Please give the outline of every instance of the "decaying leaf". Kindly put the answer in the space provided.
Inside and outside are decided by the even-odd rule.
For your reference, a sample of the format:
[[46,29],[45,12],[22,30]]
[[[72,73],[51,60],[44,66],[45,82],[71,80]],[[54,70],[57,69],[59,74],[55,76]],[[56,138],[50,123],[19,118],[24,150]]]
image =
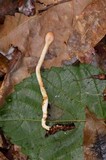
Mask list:
[[90,63],[92,60],[93,55],[94,51],[94,46],[105,36],[106,30],[106,0],[100,0],[102,1],[97,0],[94,0],[81,14],[76,16],[76,20],[74,23],[73,31],[72,32],[68,41],[68,44],[70,53],[73,53],[77,55],[77,56],[80,60],[82,62]]
[[13,79],[12,76],[14,73],[15,72],[19,69],[19,66],[21,66],[22,54],[18,49],[19,48],[14,48],[13,53],[12,60],[8,62],[8,67],[6,68],[7,70],[6,69],[6,74],[2,83],[2,84],[0,88],[0,101],[1,105],[4,100],[6,94],[7,95],[12,91],[13,87],[14,84],[17,83],[18,76],[17,79]]
[[[5,52],[7,50],[8,50],[10,44],[14,44],[13,45],[18,47],[23,53],[24,51],[25,56],[29,56],[31,57],[33,56],[39,58],[44,44],[44,38],[47,32],[51,31],[53,32],[55,36],[55,40],[54,43],[51,48],[47,57],[48,65],[48,67],[52,66],[53,64],[56,65],[60,65],[62,59],[66,59],[67,57],[69,58],[68,54],[65,53],[66,46],[65,42],[67,41],[69,33],[70,33],[71,25],[73,17],[72,18],[73,13],[72,6],[71,2],[69,2],[53,7],[40,15],[34,16],[33,18],[29,19],[17,27],[17,23],[15,28],[10,28],[10,30],[6,31],[6,35],[4,35],[1,37],[1,41],[0,46],[1,50]],[[47,66],[47,62],[45,65]],[[21,18],[23,17],[22,15]],[[63,34],[64,31],[64,36]],[[4,42],[5,40],[5,44]],[[51,63],[52,61],[52,65]]]
[[87,160],[105,160],[106,158],[106,125],[103,120],[98,119],[94,113],[90,112],[88,108],[86,108],[86,121],[84,131],[84,143],[83,141],[84,149],[84,159]]
[[[75,22],[76,16],[79,16],[87,5],[91,3],[91,0],[89,0],[85,2],[85,0],[83,0],[82,3],[79,1],[72,1],[63,3],[51,8],[45,12],[40,15],[39,14],[32,18],[30,18],[24,23],[15,28],[13,29],[15,30],[10,29],[10,31],[8,35],[1,37],[1,42],[0,47],[3,51],[8,49],[10,43],[17,47],[27,55],[39,57],[43,46],[45,33],[46,34],[48,31],[52,31],[55,35],[55,41],[53,45],[51,47],[49,51],[49,55],[45,64],[45,65],[49,67],[54,65],[57,66],[61,65],[62,61],[63,60],[67,59],[68,60],[73,55],[68,55],[67,46],[67,42],[69,38],[71,33],[73,32],[73,28],[76,28],[73,25],[74,20]],[[76,25],[77,27],[77,22]]]

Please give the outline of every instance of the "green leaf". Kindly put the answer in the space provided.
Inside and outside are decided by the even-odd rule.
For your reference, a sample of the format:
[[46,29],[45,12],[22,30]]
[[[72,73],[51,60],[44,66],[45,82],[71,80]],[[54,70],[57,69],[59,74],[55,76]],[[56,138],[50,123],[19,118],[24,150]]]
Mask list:
[[93,75],[101,74],[101,70],[96,68],[89,65],[81,65],[78,67],[76,67],[52,68],[43,72],[42,75],[47,92],[49,96],[49,101],[51,105],[51,109],[50,112],[51,116],[48,122],[52,125],[55,122],[72,121],[76,120],[77,122],[75,123],[76,127],[74,130],[65,132],[61,131],[45,139],[45,132],[43,128],[42,130],[41,124],[42,110],[41,106],[42,102],[42,98],[36,78],[35,73],[29,78],[26,79],[15,87],[15,92],[8,97],[5,104],[0,111],[0,126],[3,130],[5,134],[10,138],[11,142],[16,144],[22,147],[22,151],[29,156],[30,160],[65,160],[63,159],[72,160],[77,160],[75,159],[82,160],[83,158],[83,150],[82,146],[83,130],[85,115],[84,110],[85,106],[89,106],[90,110],[97,114],[98,117],[102,118],[106,118],[106,101],[103,100],[103,92],[106,86],[106,81],[104,80],[102,81],[97,79],[89,78]]

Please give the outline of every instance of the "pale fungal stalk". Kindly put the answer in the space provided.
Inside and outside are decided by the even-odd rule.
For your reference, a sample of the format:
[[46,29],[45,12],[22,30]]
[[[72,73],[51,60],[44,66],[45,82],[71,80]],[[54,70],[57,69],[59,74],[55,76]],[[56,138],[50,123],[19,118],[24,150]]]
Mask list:
[[47,113],[48,105],[48,96],[46,90],[45,90],[41,75],[40,70],[46,54],[51,43],[53,42],[54,38],[53,34],[52,32],[48,32],[45,38],[45,45],[42,51],[40,58],[36,67],[36,75],[40,88],[43,99],[42,107],[43,117],[42,115],[42,120],[41,124],[42,122],[42,127],[47,130],[51,129],[50,128],[50,126],[46,125],[46,121],[48,112]]

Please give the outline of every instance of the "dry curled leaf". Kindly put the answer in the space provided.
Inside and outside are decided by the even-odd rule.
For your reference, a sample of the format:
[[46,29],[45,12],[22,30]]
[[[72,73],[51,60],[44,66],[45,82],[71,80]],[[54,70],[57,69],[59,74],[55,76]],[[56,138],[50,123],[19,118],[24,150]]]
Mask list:
[[84,131],[84,143],[83,141],[84,149],[84,159],[87,160],[105,160],[106,158],[106,125],[103,120],[98,119],[94,113],[90,112],[88,108],[86,108],[86,121]]

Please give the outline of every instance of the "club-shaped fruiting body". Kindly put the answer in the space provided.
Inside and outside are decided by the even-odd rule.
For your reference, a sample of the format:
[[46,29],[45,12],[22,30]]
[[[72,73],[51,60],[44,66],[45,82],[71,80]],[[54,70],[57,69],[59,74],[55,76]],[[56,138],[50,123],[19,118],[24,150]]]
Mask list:
[[48,112],[47,114],[48,102],[48,96],[44,86],[42,78],[40,72],[41,67],[44,60],[46,54],[50,45],[53,41],[54,40],[54,36],[52,32],[48,32],[45,37],[45,44],[41,54],[40,58],[36,67],[36,75],[39,85],[43,99],[42,106],[42,110],[43,114],[42,119],[42,127],[47,130],[51,129],[49,128],[51,127],[47,125],[46,122],[47,116]]

